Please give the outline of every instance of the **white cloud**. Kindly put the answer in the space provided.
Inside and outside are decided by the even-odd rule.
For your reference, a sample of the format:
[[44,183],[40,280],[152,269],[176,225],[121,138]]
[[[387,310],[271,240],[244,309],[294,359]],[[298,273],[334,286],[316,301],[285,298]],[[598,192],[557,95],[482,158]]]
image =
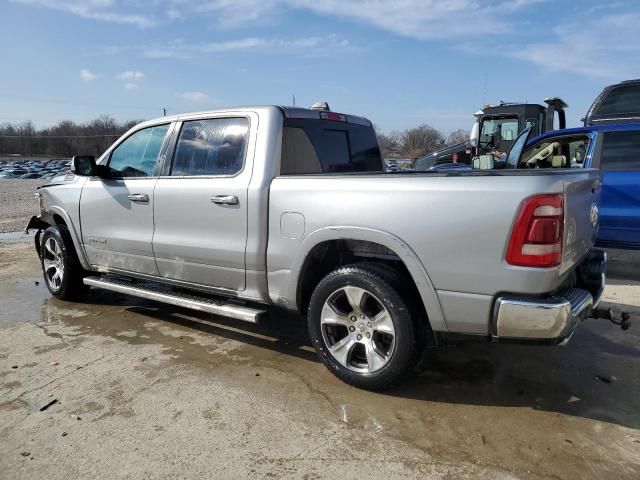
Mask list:
[[591,7],[585,11],[585,15],[591,15],[597,12],[611,10],[620,8],[624,6],[624,4],[620,2],[612,2],[603,4],[595,5]]
[[514,30],[513,21],[516,13],[528,6],[546,1],[544,0],[398,0],[393,1],[383,0],[197,0],[183,7],[200,14],[211,13],[213,21],[224,27],[237,27],[246,26],[247,22],[267,23],[281,11],[301,9],[311,11],[318,14],[350,19],[375,26],[405,36],[416,38],[441,38],[472,37],[497,34]]
[[90,70],[86,69],[81,69],[80,72],[80,77],[85,81],[91,81],[95,79],[100,77],[102,75],[92,73]]
[[138,89],[138,85],[134,83],[126,83],[124,86],[125,89],[128,90],[134,90]]
[[200,91],[188,91],[182,92],[176,95],[186,101],[197,103],[201,103],[205,101],[211,101],[210,97],[205,93]]
[[547,70],[572,72],[589,77],[616,80],[640,76],[640,46],[638,30],[640,23],[640,12],[615,15],[599,16],[595,20],[566,23],[553,30],[554,35],[550,41],[530,44],[513,52],[513,57],[536,64]]
[[144,77],[144,73],[143,73],[139,71],[126,71],[117,75],[117,79],[125,81],[136,81],[140,80]]
[[231,28],[244,28],[253,24],[271,24],[283,13],[300,10],[328,16],[353,20],[378,27],[398,34],[415,38],[451,38],[484,36],[513,31],[522,9],[547,0],[319,0],[175,0],[144,2],[137,0],[12,0],[17,2],[60,10],[89,19],[133,25],[142,28],[151,27],[192,17],[207,19],[218,27]]
[[143,47],[143,56],[147,58],[180,58],[184,59],[197,57],[207,54],[218,54],[235,51],[248,51],[297,52],[310,56],[326,55],[347,49],[357,50],[349,41],[334,34],[323,36],[316,36],[293,39],[287,39],[252,37],[235,40],[231,40],[219,42],[189,43],[182,41],[174,41],[164,45]]
[[[130,2],[118,2],[115,0],[12,0],[19,3],[50,8],[73,14],[83,18],[107,22],[133,25],[140,28],[146,28],[159,24],[154,15],[150,15],[144,10],[137,12],[130,12],[125,10]],[[147,2],[142,2],[142,8],[148,6]]]
[[241,27],[258,22],[261,23],[269,23],[273,17],[281,6],[286,6],[288,0],[201,0],[199,1],[193,1],[182,7],[191,9],[196,15],[209,14],[218,26],[229,28]]
[[168,19],[171,20],[178,20],[183,18],[183,15],[180,10],[172,8],[170,8],[165,12]]

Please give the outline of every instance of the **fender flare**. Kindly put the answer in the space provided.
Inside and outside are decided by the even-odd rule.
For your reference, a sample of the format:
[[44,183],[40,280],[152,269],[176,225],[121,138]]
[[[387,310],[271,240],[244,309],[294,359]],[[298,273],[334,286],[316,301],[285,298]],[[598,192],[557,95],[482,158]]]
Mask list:
[[80,263],[83,269],[89,271],[93,270],[86,257],[84,249],[79,237],[78,232],[71,218],[63,208],[58,206],[52,205],[47,208],[48,217],[50,217],[53,221],[53,215],[56,214],[63,218],[69,231],[71,237]]
[[387,248],[399,257],[409,272],[418,290],[428,316],[428,320],[433,331],[448,331],[443,312],[433,284],[423,264],[411,247],[398,237],[388,232],[371,228],[351,226],[332,226],[318,229],[306,236],[299,247],[291,269],[290,281],[287,295],[289,299],[297,299],[298,283],[307,258],[314,247],[326,241],[343,240],[360,240],[379,244]]

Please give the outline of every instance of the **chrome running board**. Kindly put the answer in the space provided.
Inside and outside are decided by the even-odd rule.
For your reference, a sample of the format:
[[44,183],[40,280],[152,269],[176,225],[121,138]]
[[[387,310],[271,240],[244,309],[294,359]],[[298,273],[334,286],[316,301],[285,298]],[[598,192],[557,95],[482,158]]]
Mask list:
[[98,277],[87,277],[83,279],[85,285],[147,299],[199,311],[206,312],[226,317],[254,323],[258,322],[260,317],[265,314],[265,310],[256,309],[247,306],[230,303],[226,298],[206,296],[202,294],[186,293],[174,289],[165,285],[143,281],[129,281],[118,278]]

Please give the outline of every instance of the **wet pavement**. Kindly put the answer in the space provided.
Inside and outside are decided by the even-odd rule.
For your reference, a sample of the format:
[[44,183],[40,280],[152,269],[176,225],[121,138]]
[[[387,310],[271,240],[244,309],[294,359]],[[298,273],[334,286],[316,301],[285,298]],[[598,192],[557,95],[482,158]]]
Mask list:
[[[408,478],[640,478],[640,336],[637,324],[626,332],[602,320],[584,321],[566,348],[479,344],[432,350],[410,381],[391,391],[376,394],[351,388],[333,377],[316,358],[307,338],[304,319],[274,309],[265,324],[258,326],[97,290],[83,304],[53,300],[44,287],[29,238],[0,239],[0,470],[2,478],[171,478],[175,477]],[[640,315],[640,284],[628,268],[619,280],[611,280],[606,292],[607,303]]]

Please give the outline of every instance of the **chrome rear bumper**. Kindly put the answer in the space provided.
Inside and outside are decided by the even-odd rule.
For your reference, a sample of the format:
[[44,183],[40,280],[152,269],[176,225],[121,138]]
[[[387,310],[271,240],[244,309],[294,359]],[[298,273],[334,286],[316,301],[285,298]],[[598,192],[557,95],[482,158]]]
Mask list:
[[590,315],[599,302],[604,289],[607,260],[605,251],[595,249],[578,269],[578,287],[565,289],[547,297],[534,298],[511,295],[505,295],[498,298],[495,303],[492,330],[492,336],[495,341],[506,341],[524,343],[562,344],[568,341],[579,322]]

